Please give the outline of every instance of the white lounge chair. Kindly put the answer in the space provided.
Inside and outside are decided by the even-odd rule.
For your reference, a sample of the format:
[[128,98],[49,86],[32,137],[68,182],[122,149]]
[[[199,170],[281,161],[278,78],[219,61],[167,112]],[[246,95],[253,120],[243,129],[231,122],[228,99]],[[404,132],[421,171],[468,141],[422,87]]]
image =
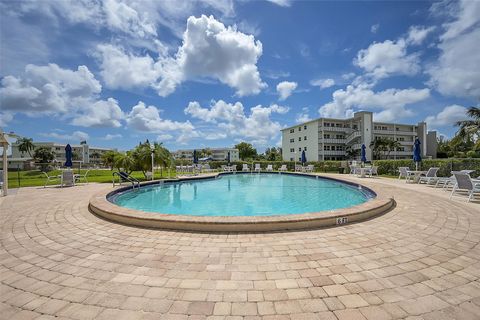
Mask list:
[[407,167],[400,167],[398,168],[399,172],[399,176],[398,179],[401,180],[399,179],[405,178],[406,182],[409,182],[411,178],[414,178],[414,173],[409,171],[411,170]]
[[46,172],[42,172],[44,175],[46,179],[45,181],[44,188],[45,188],[47,184],[51,181],[59,181],[61,180],[61,176],[57,175],[53,176],[48,175]]
[[256,172],[258,172],[256,171],[261,172],[261,165],[259,164],[255,164],[255,166],[254,171]]
[[237,166],[236,165],[232,165],[229,167],[231,172],[236,172],[237,170]]
[[451,195],[450,194],[450,199],[452,198],[454,194],[460,191],[465,191],[467,194],[468,198],[467,202],[469,202],[474,198],[474,194],[476,193],[480,193],[480,180],[472,180],[468,174],[464,172],[451,172],[454,174],[456,182],[453,188]]
[[300,165],[295,165],[295,172],[302,172],[304,171],[304,167]]
[[273,172],[273,166],[270,164],[268,164],[266,168],[266,171],[269,172]]
[[249,172],[250,170],[250,166],[249,168],[248,164],[243,164],[242,169],[243,172]]
[[437,173],[439,169],[438,167],[431,167],[427,172],[425,175],[421,175],[419,178],[418,183],[420,184],[424,182],[427,184],[429,184],[433,182],[435,183],[438,180]]
[[61,175],[61,187],[68,186],[75,186],[75,179],[74,174],[72,170],[65,170],[67,171],[63,171]]
[[374,166],[370,167],[367,171],[367,175],[370,177],[373,177],[374,175],[378,176],[378,166]]
[[314,165],[309,165],[303,169],[305,170],[303,171],[313,173],[314,169]]
[[288,170],[286,165],[284,164],[283,163],[279,169],[277,170],[281,172],[286,172]]

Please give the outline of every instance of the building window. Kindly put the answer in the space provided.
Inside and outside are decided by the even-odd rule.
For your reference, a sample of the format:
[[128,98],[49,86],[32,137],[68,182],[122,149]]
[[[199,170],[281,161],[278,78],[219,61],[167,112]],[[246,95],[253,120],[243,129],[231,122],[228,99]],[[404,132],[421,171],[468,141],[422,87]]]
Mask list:
[[290,143],[293,143],[294,142],[294,138],[291,138],[290,141]]
[[324,124],[325,127],[330,127],[330,123],[327,122],[325,123]]
[[304,124],[304,130],[308,129],[307,128],[306,124],[305,126]]
[[299,136],[298,141],[302,141],[302,138],[300,137]]
[[294,133],[294,129],[290,129],[290,133]]
[[330,139],[330,134],[324,134],[324,139]]
[[336,139],[343,139],[346,138],[342,135],[336,135]]
[[304,150],[305,151],[307,151],[307,147],[305,145]]
[[308,140],[307,139],[307,136],[304,136],[304,141]]
[[338,123],[337,122],[336,127],[342,128],[340,127],[343,127],[342,124]]
[[324,151],[330,151],[330,146],[329,145],[325,145],[324,147]]
[[302,149],[300,146],[298,151],[300,151],[301,153]]
[[290,161],[294,161],[294,157],[293,159],[291,156]]
[[290,152],[295,152],[295,149],[294,148],[290,148]]

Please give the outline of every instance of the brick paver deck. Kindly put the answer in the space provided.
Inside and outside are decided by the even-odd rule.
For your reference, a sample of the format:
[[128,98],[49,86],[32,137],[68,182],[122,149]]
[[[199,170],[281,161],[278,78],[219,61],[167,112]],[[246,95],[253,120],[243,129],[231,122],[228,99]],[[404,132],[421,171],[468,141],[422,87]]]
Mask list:
[[92,184],[62,189],[52,188],[26,188],[0,201],[1,240],[0,251],[0,319],[49,319],[55,317],[73,319],[280,319],[480,319],[480,205],[459,200],[449,201],[445,192],[424,186],[410,185],[387,179],[364,179],[363,183],[396,196],[397,207],[385,215],[365,222],[333,228],[291,232],[244,234],[216,234],[179,232],[145,229],[119,225],[100,219],[87,210],[88,198],[108,185]]

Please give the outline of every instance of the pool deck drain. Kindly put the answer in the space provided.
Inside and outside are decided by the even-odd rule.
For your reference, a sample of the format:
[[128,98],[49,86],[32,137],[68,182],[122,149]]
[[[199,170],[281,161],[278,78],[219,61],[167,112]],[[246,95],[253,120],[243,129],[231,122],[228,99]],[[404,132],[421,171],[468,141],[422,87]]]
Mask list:
[[[119,206],[109,201],[108,196],[126,188],[122,188],[115,191],[98,193],[90,199],[89,207],[92,212],[108,220],[123,224],[141,227],[165,229],[208,232],[254,232],[295,230],[330,227],[363,221],[385,213],[392,209],[395,205],[393,198],[386,196],[377,190],[373,190],[377,195],[377,197],[359,205],[346,208],[325,211],[296,214],[265,216],[199,216],[151,213]],[[183,180],[193,181],[197,179],[214,178],[216,175],[191,177]],[[310,174],[294,174],[312,178]],[[353,183],[336,178],[336,181]],[[355,186],[362,186],[356,182]]]

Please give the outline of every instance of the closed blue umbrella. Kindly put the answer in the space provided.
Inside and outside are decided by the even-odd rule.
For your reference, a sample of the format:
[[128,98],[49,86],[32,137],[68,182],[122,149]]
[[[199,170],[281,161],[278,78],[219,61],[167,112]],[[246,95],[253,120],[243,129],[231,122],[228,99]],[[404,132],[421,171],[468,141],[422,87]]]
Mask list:
[[70,144],[67,144],[65,148],[65,155],[66,161],[64,165],[67,167],[72,167],[72,155],[73,157],[72,150],[72,146],[71,148]]
[[230,160],[231,158],[230,151],[228,151],[227,156],[227,160],[229,167],[230,165]]
[[421,154],[421,149],[420,147],[421,143],[419,139],[417,138],[416,138],[414,143],[413,154],[413,161],[415,162],[416,166],[416,170],[418,170],[418,164],[422,161]]
[[195,149],[193,152],[193,162],[194,164],[198,164],[198,159],[197,152]]
[[367,161],[366,156],[366,148],[365,144],[362,144],[361,149],[361,162],[365,163]]
[[303,150],[301,155],[301,159],[302,167],[307,161],[305,151],[306,150]]

